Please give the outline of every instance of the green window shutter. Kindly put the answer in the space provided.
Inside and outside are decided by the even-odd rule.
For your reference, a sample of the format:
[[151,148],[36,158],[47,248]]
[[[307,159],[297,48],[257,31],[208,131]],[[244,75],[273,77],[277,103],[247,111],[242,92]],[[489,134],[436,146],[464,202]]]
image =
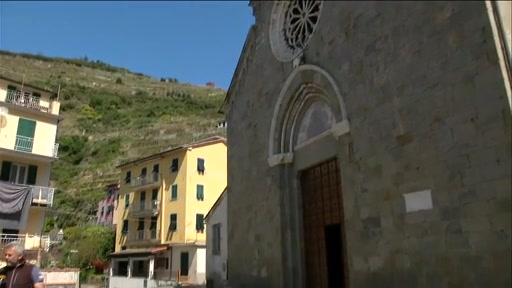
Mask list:
[[172,158],[171,171],[172,172],[177,172],[179,167],[179,162],[178,158],[174,158],[173,160]]
[[204,229],[204,215],[202,214],[196,214],[196,230],[201,231],[205,230]]
[[15,91],[18,89],[14,86],[10,85],[7,86],[7,91]]
[[196,196],[197,200],[201,200],[200,201],[204,200],[204,186],[199,184],[196,187]]
[[11,168],[12,164],[12,162],[7,161],[3,161],[2,163],[0,175],[0,180],[5,181],[9,181]]
[[29,185],[34,185],[36,184],[37,176],[37,171],[38,167],[34,165],[30,165],[28,168],[27,183]]
[[175,185],[172,185],[171,190],[171,200],[176,200],[178,197],[178,189],[177,184],[173,184]]
[[17,136],[22,136],[30,138],[34,138],[36,123],[36,121],[25,119],[23,118],[19,118],[17,132]]
[[170,217],[170,228],[169,226],[170,231],[176,231],[177,229],[177,214],[171,214]]
[[122,234],[126,234],[127,233],[129,229],[128,225],[128,223],[129,225],[128,220],[123,220],[122,233]]
[[125,207],[129,207],[130,202],[129,195],[130,194],[126,194],[125,197]]

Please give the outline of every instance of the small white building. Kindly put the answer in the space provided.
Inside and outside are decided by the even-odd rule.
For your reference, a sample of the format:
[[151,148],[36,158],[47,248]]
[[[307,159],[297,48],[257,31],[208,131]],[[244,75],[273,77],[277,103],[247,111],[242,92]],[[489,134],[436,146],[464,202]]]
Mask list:
[[228,257],[228,239],[227,230],[228,226],[227,213],[227,187],[214,204],[208,213],[205,217],[207,227],[206,244],[207,248],[206,257],[206,271],[207,287],[212,288],[219,288],[224,286],[228,279],[228,265],[227,261]]

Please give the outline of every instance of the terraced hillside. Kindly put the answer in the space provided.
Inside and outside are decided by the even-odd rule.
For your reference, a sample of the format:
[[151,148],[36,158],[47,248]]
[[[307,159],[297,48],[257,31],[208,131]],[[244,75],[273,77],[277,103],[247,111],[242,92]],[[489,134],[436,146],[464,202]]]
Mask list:
[[119,179],[115,166],[125,161],[158,152],[171,146],[176,146],[205,137],[225,134],[216,125],[223,117],[217,113],[225,94],[224,90],[181,83],[175,79],[157,79],[121,68],[111,66],[100,61],[91,61],[87,59],[65,59],[0,51],[0,74],[10,78],[23,80],[28,83],[58,91],[60,85],[61,114],[66,118],[60,124],[58,133],[59,159],[54,165],[52,172],[53,185],[59,189],[56,195],[54,213],[61,227],[79,224],[87,219],[87,215],[93,213],[97,201],[103,196],[103,186]]

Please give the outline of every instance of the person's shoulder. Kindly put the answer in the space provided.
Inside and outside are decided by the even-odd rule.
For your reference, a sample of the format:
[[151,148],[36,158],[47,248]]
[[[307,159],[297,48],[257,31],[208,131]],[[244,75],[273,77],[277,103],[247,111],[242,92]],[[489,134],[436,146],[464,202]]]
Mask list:
[[32,279],[35,283],[42,282],[44,282],[44,276],[39,266],[35,265],[32,264],[32,272],[31,270]]

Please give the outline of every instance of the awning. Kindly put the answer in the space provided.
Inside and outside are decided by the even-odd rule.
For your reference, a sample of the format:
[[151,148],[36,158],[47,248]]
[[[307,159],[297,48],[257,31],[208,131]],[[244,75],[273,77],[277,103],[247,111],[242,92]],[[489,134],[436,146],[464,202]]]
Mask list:
[[164,246],[162,247],[141,248],[139,249],[129,249],[123,250],[109,254],[109,256],[113,257],[138,256],[148,256],[151,254],[153,254],[168,250],[169,250],[169,246]]

